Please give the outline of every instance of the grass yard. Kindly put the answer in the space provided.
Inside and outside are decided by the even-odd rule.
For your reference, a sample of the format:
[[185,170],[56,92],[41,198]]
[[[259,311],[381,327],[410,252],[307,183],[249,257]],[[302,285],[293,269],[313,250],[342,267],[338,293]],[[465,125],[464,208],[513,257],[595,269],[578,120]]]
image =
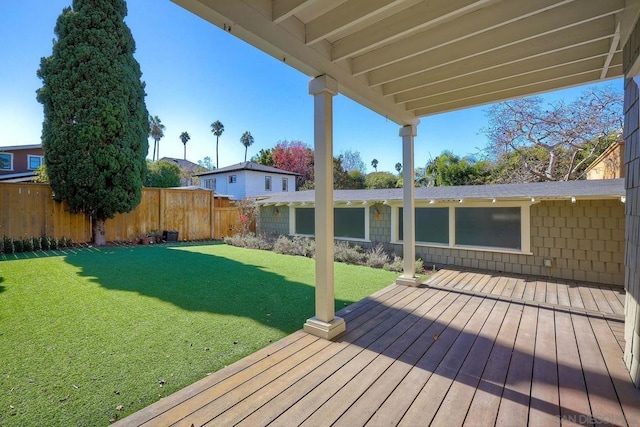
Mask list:
[[[59,425],[107,425],[111,419],[124,417],[281,338],[298,329],[314,313],[314,260],[307,258],[290,256],[217,244],[164,246],[113,247],[31,255],[0,261],[0,426]],[[336,309],[361,299],[393,282],[398,273],[336,263]]]

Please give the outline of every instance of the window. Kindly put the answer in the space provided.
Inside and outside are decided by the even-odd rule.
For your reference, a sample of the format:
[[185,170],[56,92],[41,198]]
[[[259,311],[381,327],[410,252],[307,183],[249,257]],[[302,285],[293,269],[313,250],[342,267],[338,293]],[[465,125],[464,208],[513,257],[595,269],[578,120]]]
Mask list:
[[[415,238],[417,242],[449,244],[449,208],[415,208],[415,221],[416,227],[415,234]],[[403,240],[403,208],[401,207],[398,214],[399,234],[399,240]]]
[[216,190],[216,178],[212,178],[214,179],[206,179],[204,182],[204,187],[208,189],[215,190]]
[[282,190],[283,192],[287,192],[288,190],[288,179],[286,178],[282,178]]
[[37,169],[42,165],[43,161],[43,157],[41,156],[32,155],[28,155],[28,169],[32,170],[36,170]]
[[267,191],[271,191],[271,177],[269,176],[265,176],[265,190]]
[[[334,236],[337,238],[361,240],[368,240],[368,207],[362,207],[360,208],[334,208]],[[294,234],[307,235],[314,235],[315,229],[315,212],[314,208],[295,208],[295,214],[293,215],[295,223],[293,227]]]
[[0,170],[13,170],[13,154],[9,153],[0,153]]
[[230,175],[228,181],[231,185],[232,184],[237,182],[237,176],[235,175]]
[[521,234],[521,213],[519,207],[499,207],[497,208],[455,208],[455,234],[456,244],[463,245],[493,247],[497,248],[522,249]]
[[[503,202],[502,205],[494,203],[479,203],[474,206],[461,207],[457,204],[451,204],[445,207],[416,207],[415,212],[415,220],[416,224],[415,237],[417,245],[444,245],[450,247],[469,247],[470,249],[530,253],[530,205],[525,202]],[[403,241],[403,207],[392,210],[392,225],[394,240]]]

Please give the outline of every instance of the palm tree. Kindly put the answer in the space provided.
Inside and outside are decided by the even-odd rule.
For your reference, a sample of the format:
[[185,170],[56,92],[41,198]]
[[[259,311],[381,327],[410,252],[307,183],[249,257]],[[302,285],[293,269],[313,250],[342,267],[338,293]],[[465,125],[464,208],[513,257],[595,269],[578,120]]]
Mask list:
[[149,135],[153,138],[154,142],[154,148],[153,152],[152,161],[156,161],[156,153],[159,158],[159,142],[162,137],[164,137],[164,133],[165,127],[161,122],[158,116],[153,116],[149,115]]
[[224,125],[219,121],[217,120],[211,124],[211,131],[216,137],[216,168],[219,168],[218,147],[218,144],[219,138],[222,134],[224,131]]
[[186,160],[186,145],[187,143],[190,139],[190,135],[185,131],[180,134],[180,137],[179,137],[182,142],[184,146],[184,160]]
[[247,132],[244,132],[240,139],[240,140],[242,144],[245,148],[245,157],[244,161],[246,162],[247,157],[247,153],[248,147],[252,145],[254,143],[254,139],[250,132],[246,131]]
[[374,158],[371,163],[372,167],[374,168],[375,172],[377,172],[378,160]]
[[398,173],[399,175],[402,169],[402,164],[399,162],[395,164],[395,168]]

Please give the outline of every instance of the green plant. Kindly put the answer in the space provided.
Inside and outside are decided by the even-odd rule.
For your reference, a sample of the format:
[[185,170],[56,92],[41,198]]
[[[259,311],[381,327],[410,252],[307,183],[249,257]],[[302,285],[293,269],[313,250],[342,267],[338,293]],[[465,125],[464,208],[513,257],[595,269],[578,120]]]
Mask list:
[[15,252],[15,247],[12,238],[5,236],[4,235],[2,239],[3,243],[3,252],[6,254],[14,254]]
[[383,244],[379,244],[374,248],[372,248],[367,251],[365,255],[365,264],[370,267],[375,268],[382,268],[390,261],[389,256],[384,250]]
[[40,240],[40,248],[43,250],[49,250],[50,248],[50,239],[46,236],[41,236],[39,240]]
[[334,249],[334,259],[339,262],[343,262],[351,264],[362,264],[365,259],[365,255],[363,252],[361,247],[356,245],[354,247],[347,242],[340,241],[335,244]]

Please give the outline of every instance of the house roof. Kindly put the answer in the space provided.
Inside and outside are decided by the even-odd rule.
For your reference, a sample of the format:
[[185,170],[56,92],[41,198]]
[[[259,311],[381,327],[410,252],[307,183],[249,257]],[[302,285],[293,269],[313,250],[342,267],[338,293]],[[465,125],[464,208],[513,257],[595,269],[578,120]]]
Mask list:
[[[422,187],[416,188],[415,197],[417,201],[465,201],[516,200],[529,200],[569,199],[584,200],[621,198],[625,196],[624,179],[610,179],[606,180],[585,180],[562,182],[546,182],[536,183],[438,187]],[[339,203],[355,202],[384,203],[401,202],[403,198],[401,187],[391,189],[361,190],[334,190],[334,202]],[[258,203],[266,205],[279,204],[314,203],[314,190],[278,193],[270,196],[261,197]]]
[[28,171],[26,172],[21,172],[9,174],[4,174],[0,175],[0,182],[5,182],[9,183],[16,182],[28,182],[32,181],[36,176],[35,171]]
[[42,148],[42,144],[32,144],[28,145],[24,145],[4,146],[0,146],[0,151],[10,151],[25,150],[29,150]]
[[195,171],[203,167],[197,164],[187,160],[183,159],[167,157],[162,157],[164,158],[159,159],[159,161],[166,161],[175,163],[180,167],[188,171]]
[[238,1],[172,0],[197,15],[311,77],[327,74],[338,82],[339,92],[401,125],[416,124],[419,117],[620,77],[623,73],[622,49],[637,21],[640,3],[636,0],[296,0],[248,0]]
[[300,174],[280,169],[273,167],[267,166],[253,162],[243,162],[211,171],[209,171],[196,174],[198,176],[213,175],[237,171],[247,170],[252,171],[262,172],[275,173],[286,175],[296,176]]

